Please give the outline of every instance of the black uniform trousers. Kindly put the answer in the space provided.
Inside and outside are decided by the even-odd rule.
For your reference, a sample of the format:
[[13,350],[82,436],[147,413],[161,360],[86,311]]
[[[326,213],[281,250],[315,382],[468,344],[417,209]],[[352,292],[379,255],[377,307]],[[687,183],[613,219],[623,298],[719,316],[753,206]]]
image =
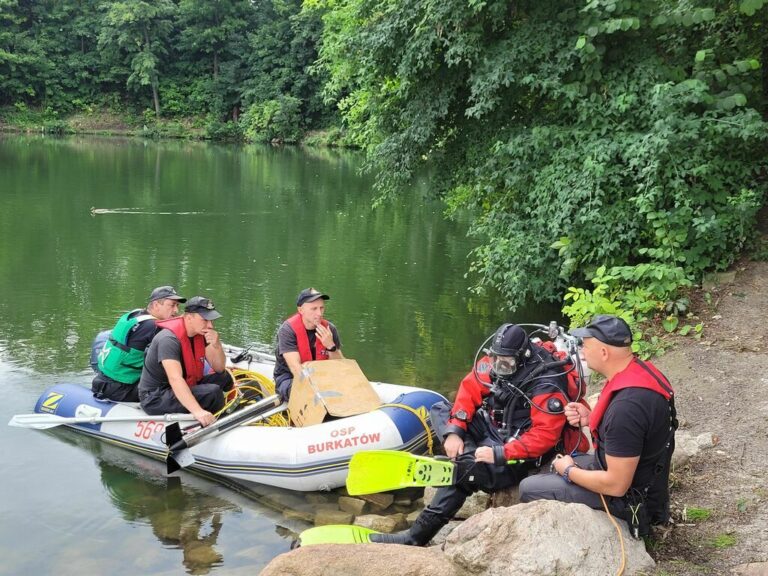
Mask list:
[[[202,408],[212,413],[217,412],[223,408],[225,402],[224,392],[231,390],[233,386],[233,379],[227,370],[220,373],[214,372],[203,377],[198,384],[191,386],[190,390]],[[170,386],[146,396],[141,403],[142,408],[148,415],[156,415],[172,413],[187,413],[188,411],[179,401]]]
[[[455,461],[458,468],[456,482],[452,485],[439,488],[430,504],[422,511],[411,530],[412,536],[421,544],[426,544],[439,529],[454,517],[461,508],[469,495],[480,490],[490,493],[517,485],[538,463],[529,461],[513,465],[494,465],[475,462],[475,450],[481,446],[496,446],[504,443],[497,430],[492,424],[486,411],[480,408],[468,425],[464,440],[464,451]],[[444,428],[447,423],[451,406],[447,403],[440,403],[431,410],[431,418],[439,438],[444,438]]]

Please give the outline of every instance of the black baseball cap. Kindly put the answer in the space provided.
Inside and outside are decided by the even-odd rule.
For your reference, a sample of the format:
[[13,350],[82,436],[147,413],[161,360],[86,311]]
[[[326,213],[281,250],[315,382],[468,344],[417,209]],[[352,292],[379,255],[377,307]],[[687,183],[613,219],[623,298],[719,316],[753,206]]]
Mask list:
[[594,317],[590,323],[585,327],[576,329],[571,331],[572,335],[578,337],[593,337],[607,345],[621,347],[627,347],[631,345],[633,339],[631,330],[629,326],[623,319],[610,315],[599,315]]
[[172,286],[161,286],[154,289],[151,293],[149,298],[149,302],[151,302],[162,299],[168,299],[175,300],[181,303],[185,303],[187,299],[177,294],[176,289]]
[[312,302],[319,299],[328,300],[331,298],[327,295],[320,292],[314,288],[308,288],[301,291],[298,296],[296,305],[299,306],[303,305],[305,303]]
[[216,311],[214,303],[209,299],[201,296],[196,296],[191,298],[190,298],[185,307],[185,313],[197,313],[205,319],[211,321],[219,318],[223,315]]

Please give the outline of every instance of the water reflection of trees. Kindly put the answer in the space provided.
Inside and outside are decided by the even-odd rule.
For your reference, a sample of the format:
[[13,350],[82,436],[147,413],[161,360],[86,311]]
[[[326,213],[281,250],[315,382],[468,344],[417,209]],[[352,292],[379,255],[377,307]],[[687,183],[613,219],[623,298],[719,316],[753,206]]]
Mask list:
[[215,548],[222,526],[222,518],[227,513],[240,510],[238,506],[226,500],[205,493],[183,484],[179,477],[164,477],[146,469],[123,466],[98,457],[97,462],[101,471],[101,480],[112,501],[127,521],[150,524],[154,534],[164,546],[182,550],[183,564],[189,574],[201,575],[209,573],[212,567],[223,565],[223,555]]
[[[333,295],[327,314],[340,328],[346,354],[357,359],[370,379],[422,385],[448,391],[466,373],[477,345],[501,322],[515,319],[494,306],[494,298],[471,295],[465,274],[467,253],[475,244],[466,237],[466,221],[446,222],[442,216],[443,205],[427,197],[426,185],[373,211],[371,207],[375,177],[358,173],[361,156],[345,152],[257,146],[239,147],[79,139],[70,140],[0,140],[0,153],[8,166],[0,186],[0,244],[9,247],[0,258],[0,292],[9,296],[0,303],[0,355],[46,375],[85,369],[93,336],[112,326],[121,312],[142,304],[154,284],[173,283],[183,294],[208,293],[225,313],[216,327],[225,340],[235,345],[253,341],[272,342],[277,325],[292,312],[292,295],[304,286],[315,285]],[[95,217],[89,211],[93,208],[139,208],[152,212],[200,212],[205,215],[114,214]],[[516,314],[519,319],[546,321],[553,318],[539,307]],[[214,231],[215,237],[189,232],[201,227]]]

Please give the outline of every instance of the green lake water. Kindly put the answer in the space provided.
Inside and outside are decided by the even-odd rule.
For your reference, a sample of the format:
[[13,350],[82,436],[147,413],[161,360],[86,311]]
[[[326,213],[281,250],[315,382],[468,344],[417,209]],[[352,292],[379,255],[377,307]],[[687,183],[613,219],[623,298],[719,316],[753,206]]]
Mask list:
[[[271,343],[280,321],[295,311],[296,294],[311,285],[331,295],[325,313],[339,328],[345,356],[356,359],[369,379],[416,385],[450,393],[469,368],[477,347],[501,321],[548,322],[558,313],[552,306],[537,306],[508,315],[489,297],[471,294],[467,255],[474,245],[467,237],[467,221],[445,221],[441,203],[428,199],[428,178],[395,203],[373,209],[373,177],[359,175],[361,157],[356,153],[294,148],[214,146],[209,144],[112,139],[0,136],[0,366],[5,399],[0,414],[5,423],[13,414],[31,412],[37,397],[50,384],[67,381],[89,384],[92,375],[87,365],[94,334],[111,326],[123,311],[144,305],[152,287],[172,283],[183,296],[204,295],[212,298],[224,316],[215,323],[223,341],[232,344]],[[285,514],[286,509],[306,506],[305,494],[236,487],[185,473],[169,480],[160,464],[62,429],[47,433],[6,427],[0,439],[4,459],[1,486],[0,574],[255,574],[274,556],[290,548],[291,532],[308,527],[299,514]]]

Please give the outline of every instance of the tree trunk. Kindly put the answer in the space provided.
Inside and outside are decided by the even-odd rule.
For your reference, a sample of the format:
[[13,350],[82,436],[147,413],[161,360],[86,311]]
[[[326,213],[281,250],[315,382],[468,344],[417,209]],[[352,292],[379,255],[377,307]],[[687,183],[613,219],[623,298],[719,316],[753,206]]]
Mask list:
[[[160,118],[160,109],[158,89],[159,82],[155,68],[151,74],[151,78],[150,82],[152,90],[153,99],[156,116],[156,118]],[[147,51],[151,51],[151,45],[150,38],[148,32],[148,30],[145,26],[144,30],[144,34],[146,49]]]
[[156,117],[160,119],[160,109],[158,89],[158,82],[156,78],[154,78],[151,84]]
[[[763,106],[762,115],[764,119],[768,119],[768,66],[765,64],[768,63],[768,39],[764,36],[762,48],[762,84]],[[762,29],[768,29],[768,17]]]

